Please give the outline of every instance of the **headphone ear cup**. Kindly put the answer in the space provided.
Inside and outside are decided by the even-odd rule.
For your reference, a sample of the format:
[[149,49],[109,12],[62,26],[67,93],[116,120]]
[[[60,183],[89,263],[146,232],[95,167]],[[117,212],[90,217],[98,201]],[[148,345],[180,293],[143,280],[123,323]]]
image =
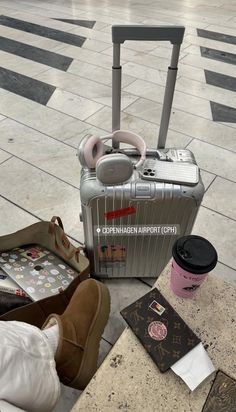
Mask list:
[[98,136],[95,136],[91,135],[93,136],[88,136],[83,139],[82,140],[79,146],[78,151],[78,155],[80,162],[83,167],[87,167],[90,169],[95,169],[97,161],[98,161],[101,156],[103,156],[104,152],[104,145],[102,141]]
[[88,167],[85,160],[84,155],[84,148],[85,144],[91,136],[92,135],[85,135],[87,136],[83,137],[79,144],[77,151],[77,155],[80,163],[82,167]]
[[127,156],[123,154],[119,154],[115,153],[116,154],[111,154],[103,156],[98,160],[96,167],[96,175],[98,180],[105,185],[112,185],[124,183],[125,181],[129,180],[133,173],[133,165],[131,161]]

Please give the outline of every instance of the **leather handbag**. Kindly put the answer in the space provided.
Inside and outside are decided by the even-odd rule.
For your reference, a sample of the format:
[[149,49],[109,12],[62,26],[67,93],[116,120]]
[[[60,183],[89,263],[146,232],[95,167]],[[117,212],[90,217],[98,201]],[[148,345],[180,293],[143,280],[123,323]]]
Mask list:
[[[77,271],[78,275],[65,290],[61,291],[57,294],[32,303],[21,297],[23,306],[19,307],[19,298],[9,294],[9,298],[8,307],[6,308],[7,312],[0,316],[0,320],[9,321],[15,320],[29,323],[38,327],[42,326],[46,319],[51,313],[62,314],[66,308],[73,294],[80,282],[89,277],[89,260],[84,256],[82,247],[77,248],[72,245],[65,233],[61,219],[57,216],[53,216],[51,221],[43,221],[36,223],[14,233],[0,237],[0,252],[5,252],[24,245],[37,244],[44,247],[65,261],[69,265]],[[9,303],[11,299],[14,300],[12,307]],[[8,310],[10,306],[12,310]],[[17,304],[14,306],[14,301]]]

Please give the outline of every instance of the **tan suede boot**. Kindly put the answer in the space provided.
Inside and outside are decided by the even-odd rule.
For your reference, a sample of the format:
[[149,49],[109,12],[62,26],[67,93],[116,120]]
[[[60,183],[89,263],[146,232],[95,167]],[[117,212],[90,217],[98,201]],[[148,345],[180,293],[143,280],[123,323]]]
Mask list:
[[58,375],[62,383],[77,389],[84,389],[96,371],[99,349],[100,340],[109,316],[110,308],[110,296],[107,287],[103,284],[93,279],[89,279],[82,282],[77,288],[71,299],[71,300],[65,311],[61,316],[54,314],[50,315],[44,324],[42,329],[48,328],[58,322],[59,328],[59,342],[55,357]]

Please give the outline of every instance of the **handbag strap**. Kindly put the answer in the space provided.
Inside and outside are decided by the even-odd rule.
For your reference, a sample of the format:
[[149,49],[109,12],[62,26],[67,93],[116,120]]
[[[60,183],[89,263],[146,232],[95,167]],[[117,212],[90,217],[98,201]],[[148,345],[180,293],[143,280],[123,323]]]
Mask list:
[[[71,260],[74,256],[76,260],[79,264],[79,259],[81,251],[85,249],[84,248],[83,246],[76,248],[71,244],[66,235],[64,231],[64,227],[61,218],[58,216],[53,216],[49,224],[49,233],[55,236],[55,246],[58,251],[62,257],[66,260]],[[63,232],[62,232],[60,237],[60,241],[64,248],[68,250],[68,254],[64,252],[57,239],[56,227],[57,225],[61,228]],[[69,252],[70,247],[73,249]]]
[[53,216],[51,219],[51,220],[49,224],[49,233],[55,233],[55,226],[57,222],[58,224],[64,232],[64,228],[61,218],[58,216]]

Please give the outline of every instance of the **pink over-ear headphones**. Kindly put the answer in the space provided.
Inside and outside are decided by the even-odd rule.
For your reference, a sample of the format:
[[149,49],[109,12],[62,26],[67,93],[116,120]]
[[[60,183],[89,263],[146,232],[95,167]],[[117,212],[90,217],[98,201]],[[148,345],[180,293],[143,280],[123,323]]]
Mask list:
[[[146,144],[142,137],[129,131],[117,130],[111,134],[103,137],[93,136],[86,136],[81,142],[78,149],[78,155],[81,165],[90,169],[96,169],[97,178],[104,184],[114,184],[121,183],[128,180],[132,175],[134,167],[137,168],[141,166],[146,157]],[[103,140],[108,140],[112,139],[116,141],[133,145],[140,152],[140,160],[134,165],[131,161],[129,157],[123,154],[119,153],[104,155],[105,151]]]

